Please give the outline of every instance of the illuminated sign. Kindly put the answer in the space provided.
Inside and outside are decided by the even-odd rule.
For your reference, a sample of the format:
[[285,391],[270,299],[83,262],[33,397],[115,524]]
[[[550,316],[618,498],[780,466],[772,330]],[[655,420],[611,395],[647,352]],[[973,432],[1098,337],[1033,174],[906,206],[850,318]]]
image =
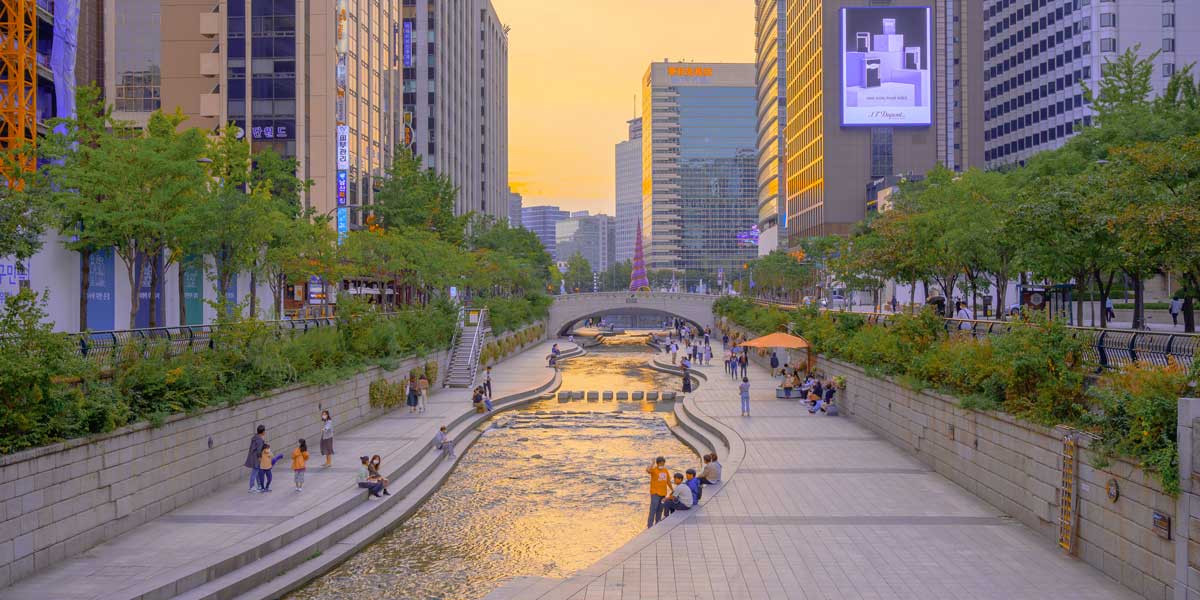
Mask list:
[[677,77],[711,77],[714,70],[710,67],[668,67],[667,72],[668,76]]
[[344,170],[339,170],[337,173],[337,206],[344,206],[347,202],[348,178],[348,173]]
[[348,170],[350,161],[349,156],[349,129],[348,125],[338,125],[336,137],[336,169],[341,170]]
[[413,21],[405,20],[403,24],[403,39],[402,43],[403,53],[403,64],[405,68],[414,66],[412,49],[413,35]]
[[286,139],[290,138],[290,132],[288,126],[255,126],[251,128],[252,138],[257,140],[262,139]]
[[933,97],[931,59],[932,53],[931,10],[926,7],[856,7],[841,9],[842,89],[842,126],[931,126]]
[[336,217],[336,222],[338,238],[338,244],[341,245],[348,234],[349,228],[349,211],[348,207],[342,206],[337,208]]
[[347,14],[348,10],[348,0],[337,0],[335,8],[336,22],[336,51],[339,56],[345,55],[348,50],[348,34],[347,30],[348,18]]

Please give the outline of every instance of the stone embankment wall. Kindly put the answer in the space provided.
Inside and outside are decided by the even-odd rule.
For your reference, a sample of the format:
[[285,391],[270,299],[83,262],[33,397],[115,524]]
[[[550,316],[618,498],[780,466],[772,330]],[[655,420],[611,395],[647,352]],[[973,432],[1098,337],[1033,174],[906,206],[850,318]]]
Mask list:
[[298,438],[307,438],[312,455],[317,456],[321,428],[320,411],[330,410],[336,435],[386,411],[369,406],[368,389],[372,380],[382,377],[394,382],[407,377],[409,371],[435,360],[444,373],[448,353],[440,352],[430,356],[402,361],[394,371],[373,368],[330,386],[294,386],[230,407],[211,408],[198,414],[172,416],[157,428],[142,422],[108,434],[74,440],[0,457],[0,587],[6,586],[48,566],[119,535],[235,481],[246,481],[250,472],[243,466],[250,440],[258,423],[267,426],[267,442],[290,447]]
[[[854,418],[978,497],[1037,532],[1049,544],[1058,544],[1058,532],[1064,431],[1038,426],[1002,413],[960,409],[958,399],[930,391],[912,391],[888,378],[871,377],[857,366],[819,356],[815,367],[825,377],[844,376],[848,387],[837,395],[845,413]],[[1176,498],[1164,493],[1156,481],[1128,461],[1115,460],[1103,470],[1092,465],[1087,436],[1080,436],[1079,501],[1076,556],[1145,597],[1155,600],[1170,598],[1175,574],[1175,542],[1158,535],[1154,528],[1154,512],[1188,521],[1188,515],[1176,515]],[[1105,487],[1114,479],[1120,492],[1116,501],[1110,501]],[[757,337],[732,324],[726,327],[749,338]],[[767,359],[752,352],[751,359],[766,367]],[[790,358],[802,363],[804,351],[793,352]],[[1173,535],[1189,546],[1188,535]],[[1200,534],[1200,520],[1194,521]]]

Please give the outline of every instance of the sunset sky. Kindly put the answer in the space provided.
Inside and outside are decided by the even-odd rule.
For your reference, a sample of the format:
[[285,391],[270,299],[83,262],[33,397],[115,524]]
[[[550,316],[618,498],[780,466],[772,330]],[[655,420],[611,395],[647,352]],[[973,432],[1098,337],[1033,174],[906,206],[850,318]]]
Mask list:
[[614,190],[614,145],[627,137],[627,121],[640,113],[640,81],[650,62],[666,59],[702,62],[754,62],[754,0],[492,0],[502,22],[509,25],[509,175],[511,187],[524,195],[524,205],[556,204],[567,210],[588,210],[613,214]]

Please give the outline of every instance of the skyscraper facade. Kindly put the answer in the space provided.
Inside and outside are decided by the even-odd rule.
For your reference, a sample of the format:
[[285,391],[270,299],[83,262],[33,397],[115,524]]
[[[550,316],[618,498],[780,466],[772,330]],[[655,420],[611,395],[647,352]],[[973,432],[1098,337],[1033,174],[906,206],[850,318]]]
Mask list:
[[559,221],[555,224],[556,236],[555,258],[560,262],[565,262],[575,255],[580,254],[587,260],[593,273],[605,272],[614,263],[615,245],[615,219],[611,216],[601,214],[574,216]]
[[570,217],[570,213],[562,210],[555,206],[530,206],[522,208],[522,227],[535,233],[551,257],[557,257],[556,250],[556,222]]
[[978,7],[970,0],[920,0],[902,6],[866,5],[857,0],[787,0],[786,51],[786,203],[788,246],[795,246],[803,237],[849,233],[854,224],[863,219],[874,196],[905,177],[920,176],[940,162],[956,170],[983,165],[983,147],[981,118],[982,80],[977,74],[981,52],[981,21]]
[[758,159],[757,181],[758,187],[758,227],[760,231],[759,254],[764,255],[778,247],[781,237],[786,241],[785,177],[786,79],[786,0],[756,0],[756,29],[757,137]]
[[755,65],[736,63],[688,63],[652,62],[644,75],[642,98],[643,227],[647,268],[701,271],[715,274],[719,269],[730,270],[758,254],[751,233],[757,221],[757,173]]
[[459,189],[457,211],[461,214],[474,211],[504,219],[508,212],[508,162],[507,86],[508,30],[501,22],[490,0],[402,0],[404,19],[398,34],[405,49],[402,55],[403,79],[402,121],[406,129],[404,138],[427,166],[449,176]]
[[633,259],[637,224],[642,220],[642,162],[641,158],[642,144],[642,122],[639,117],[628,121],[628,139],[615,145],[615,200],[616,242],[615,261],[620,262]]
[[1034,0],[1020,4],[1005,0],[983,1],[984,30],[983,75],[985,82],[984,116],[986,161],[989,167],[1021,163],[1037,152],[1059,147],[1083,126],[1090,125],[1094,114],[1085,94],[1085,86],[1095,90],[1107,62],[1133,47],[1143,58],[1157,51],[1152,78],[1155,92],[1160,94],[1177,69],[1200,60],[1200,3],[1163,0],[1082,1],[1078,0]]
[[509,190],[508,222],[511,227],[522,227],[523,196],[519,193],[515,192]]

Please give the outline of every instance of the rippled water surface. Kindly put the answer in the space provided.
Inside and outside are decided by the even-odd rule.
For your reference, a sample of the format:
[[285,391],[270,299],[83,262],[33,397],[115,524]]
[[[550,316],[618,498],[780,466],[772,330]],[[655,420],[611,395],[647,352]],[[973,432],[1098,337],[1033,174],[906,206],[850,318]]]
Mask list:
[[[482,598],[508,578],[519,576],[567,577],[593,563],[638,534],[645,526],[648,486],[644,468],[655,455],[666,455],[668,465],[681,471],[696,464],[696,456],[671,435],[664,420],[670,409],[670,403],[559,402],[551,399],[496,417],[443,485],[410,519],[351,559],[290,597],[297,599],[386,598],[466,600]],[[601,349],[569,362],[569,369],[582,386],[591,377],[602,378],[606,385],[590,384],[587,389],[650,389],[655,377],[633,366],[634,359],[644,365],[649,355],[632,345],[617,350]]]

